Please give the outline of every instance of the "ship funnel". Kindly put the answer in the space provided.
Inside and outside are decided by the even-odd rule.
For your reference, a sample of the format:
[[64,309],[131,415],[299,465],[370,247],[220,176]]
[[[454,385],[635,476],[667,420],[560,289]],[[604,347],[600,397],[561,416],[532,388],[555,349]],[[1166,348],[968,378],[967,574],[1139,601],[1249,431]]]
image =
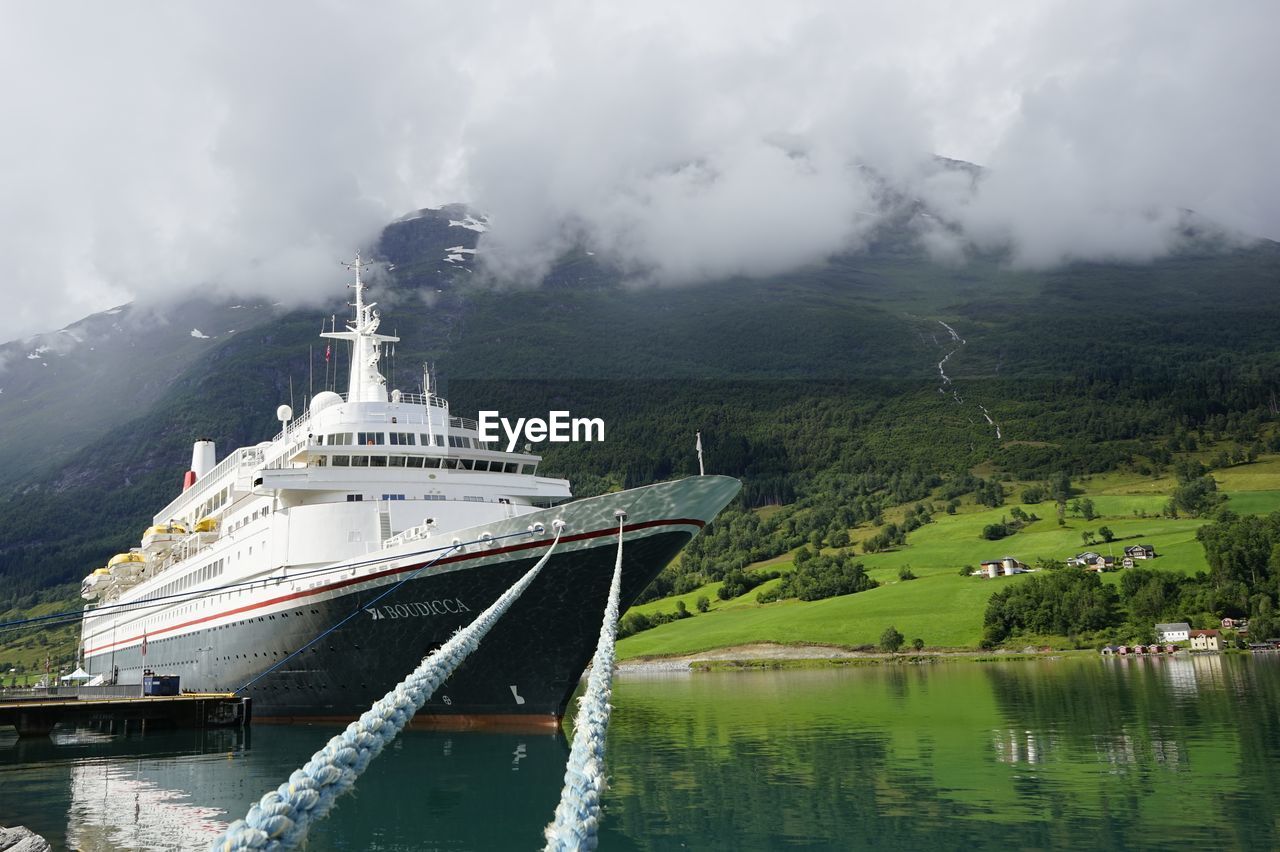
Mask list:
[[190,469],[197,480],[207,474],[215,465],[215,443],[211,440],[202,438],[194,442]]

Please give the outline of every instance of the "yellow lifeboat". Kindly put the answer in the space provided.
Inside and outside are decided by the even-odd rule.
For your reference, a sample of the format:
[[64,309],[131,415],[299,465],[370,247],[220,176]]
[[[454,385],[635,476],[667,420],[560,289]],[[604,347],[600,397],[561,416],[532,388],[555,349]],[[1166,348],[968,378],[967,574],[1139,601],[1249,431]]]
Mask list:
[[218,528],[218,520],[213,517],[206,517],[197,522],[194,528],[194,532],[201,533],[216,532]]
[[110,570],[106,568],[100,568],[95,570],[82,581],[82,596],[87,600],[91,600],[97,597],[103,592],[110,581]]
[[187,531],[184,525],[177,523],[169,523],[150,526],[144,533],[144,538],[151,536],[185,535]]
[[112,578],[118,582],[134,580],[141,575],[145,567],[146,558],[143,554],[135,552],[116,554],[109,561],[107,567]]

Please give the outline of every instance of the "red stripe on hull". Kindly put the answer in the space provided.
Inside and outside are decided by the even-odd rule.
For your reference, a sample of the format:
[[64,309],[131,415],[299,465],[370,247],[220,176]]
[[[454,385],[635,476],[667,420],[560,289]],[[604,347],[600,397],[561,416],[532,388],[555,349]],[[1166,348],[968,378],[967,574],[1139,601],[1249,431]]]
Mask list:
[[[332,591],[402,573],[415,571],[427,564],[429,560],[412,565],[376,572],[360,577],[351,578],[324,586],[281,596],[149,631],[146,635],[153,637],[218,619]],[[549,542],[535,541],[504,546],[481,553],[459,555],[440,559],[434,563],[441,566],[479,558],[484,558],[546,546]],[[677,525],[692,525],[701,528],[707,523],[699,519],[681,518],[677,519],[646,521],[624,526],[624,533],[655,527]],[[616,535],[615,527],[562,537],[561,542],[566,543]],[[131,637],[85,650],[86,655],[117,648],[122,648],[142,639],[143,633]]]

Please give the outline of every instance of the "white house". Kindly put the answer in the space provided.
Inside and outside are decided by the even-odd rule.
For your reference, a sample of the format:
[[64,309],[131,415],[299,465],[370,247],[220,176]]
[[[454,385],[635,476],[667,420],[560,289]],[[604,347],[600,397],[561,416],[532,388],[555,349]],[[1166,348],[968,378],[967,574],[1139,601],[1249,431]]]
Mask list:
[[1187,641],[1190,637],[1191,629],[1188,623],[1159,623],[1155,625],[1157,641],[1161,643]]

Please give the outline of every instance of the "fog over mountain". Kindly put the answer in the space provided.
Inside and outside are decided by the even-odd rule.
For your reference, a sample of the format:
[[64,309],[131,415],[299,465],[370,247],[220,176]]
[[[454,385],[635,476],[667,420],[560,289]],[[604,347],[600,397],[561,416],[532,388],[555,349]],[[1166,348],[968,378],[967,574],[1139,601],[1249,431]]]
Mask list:
[[[0,8],[0,243],[6,267],[0,341],[30,335],[134,298],[158,303],[175,294],[256,294],[294,304],[329,297],[342,285],[338,260],[409,209],[463,200],[490,216],[482,242],[488,272],[499,280],[530,284],[562,248],[581,241],[647,280],[684,283],[734,274],[772,274],[857,245],[888,209],[888,194],[924,199],[935,214],[917,222],[922,242],[944,262],[962,262],[972,248],[1008,250],[1011,263],[1043,267],[1078,259],[1148,260],[1173,249],[1184,209],[1242,234],[1280,238],[1280,114],[1271,106],[1280,70],[1273,44],[1280,8],[1260,1],[1209,7],[1188,2],[942,4],[659,2],[619,6],[551,0],[524,4],[323,3],[6,5]],[[979,163],[982,175],[939,167],[935,154]]]

